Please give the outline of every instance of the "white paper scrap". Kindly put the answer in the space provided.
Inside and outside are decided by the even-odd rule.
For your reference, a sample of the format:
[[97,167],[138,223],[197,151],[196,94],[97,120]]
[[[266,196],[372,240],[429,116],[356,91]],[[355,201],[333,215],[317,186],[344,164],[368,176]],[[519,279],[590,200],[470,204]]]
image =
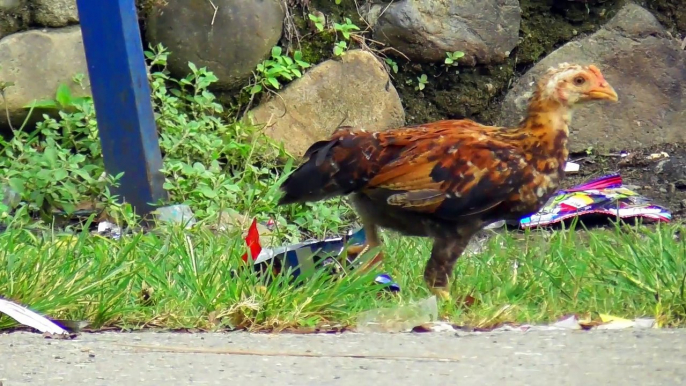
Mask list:
[[43,333],[60,334],[68,334],[68,332],[56,324],[44,317],[24,307],[5,299],[0,299],[0,311],[22,324],[36,329]]

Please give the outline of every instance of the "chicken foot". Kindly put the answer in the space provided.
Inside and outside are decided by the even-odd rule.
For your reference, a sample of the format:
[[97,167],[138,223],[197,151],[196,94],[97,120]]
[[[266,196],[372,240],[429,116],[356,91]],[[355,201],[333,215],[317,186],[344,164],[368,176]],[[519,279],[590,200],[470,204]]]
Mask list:
[[439,238],[435,239],[432,249],[430,257],[425,267],[424,275],[424,279],[431,292],[440,299],[446,301],[451,300],[450,289],[450,284],[455,264],[469,243],[470,237],[465,237],[459,234],[457,237],[449,239]]
[[[381,246],[381,244],[378,233],[378,227],[374,224],[366,223],[364,224],[366,241],[363,245],[354,245],[347,248],[348,257],[354,255],[356,259],[369,250]],[[380,250],[375,257],[358,268],[361,272],[365,272],[374,266],[382,263],[383,258],[383,254]]]

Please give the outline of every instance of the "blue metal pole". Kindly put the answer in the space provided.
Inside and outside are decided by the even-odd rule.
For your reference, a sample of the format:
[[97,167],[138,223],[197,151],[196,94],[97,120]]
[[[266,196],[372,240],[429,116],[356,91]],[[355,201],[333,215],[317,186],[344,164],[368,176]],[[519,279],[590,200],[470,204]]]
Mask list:
[[77,0],[77,4],[94,104],[96,112],[105,166],[108,174],[113,175],[124,172],[120,186],[115,191],[125,201],[132,205],[137,214],[145,215],[155,208],[150,205],[168,198],[163,188],[164,176],[160,171],[162,162],[151,100],[151,93],[146,70],[141,37],[134,0]]

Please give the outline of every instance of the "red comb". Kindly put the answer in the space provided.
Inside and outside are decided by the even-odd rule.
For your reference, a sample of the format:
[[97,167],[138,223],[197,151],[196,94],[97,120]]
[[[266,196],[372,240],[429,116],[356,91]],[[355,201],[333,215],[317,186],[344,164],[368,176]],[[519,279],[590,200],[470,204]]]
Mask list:
[[[254,218],[246,236],[245,240],[253,260],[255,260],[261,251],[261,246],[259,242],[259,233],[257,227],[257,223],[256,218]],[[242,259],[244,262],[248,262],[248,254],[247,252],[243,254]]]
[[588,68],[597,78],[600,82],[601,83],[605,83],[605,80],[603,75],[599,69],[599,68],[592,64],[588,66]]

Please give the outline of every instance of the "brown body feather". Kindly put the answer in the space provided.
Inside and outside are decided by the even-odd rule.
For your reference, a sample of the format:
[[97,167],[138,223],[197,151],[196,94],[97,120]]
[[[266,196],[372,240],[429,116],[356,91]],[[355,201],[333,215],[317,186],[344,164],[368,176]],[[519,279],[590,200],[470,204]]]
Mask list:
[[562,66],[548,73],[539,83],[530,103],[526,118],[517,127],[507,128],[482,125],[470,120],[447,120],[375,133],[344,127],[339,129],[327,140],[315,143],[304,155],[310,158],[294,172],[281,187],[285,193],[279,204],[314,201],[340,195],[352,194],[352,201],[368,232],[369,243],[373,246],[380,244],[376,230],[377,226],[394,230],[406,235],[429,237],[436,239],[425,273],[425,279],[432,288],[446,288],[453,265],[474,233],[489,223],[502,219],[517,219],[536,212],[559,187],[567,157],[568,126],[573,102],[581,102],[584,94],[574,101],[573,87],[580,76],[611,90],[595,67]]

